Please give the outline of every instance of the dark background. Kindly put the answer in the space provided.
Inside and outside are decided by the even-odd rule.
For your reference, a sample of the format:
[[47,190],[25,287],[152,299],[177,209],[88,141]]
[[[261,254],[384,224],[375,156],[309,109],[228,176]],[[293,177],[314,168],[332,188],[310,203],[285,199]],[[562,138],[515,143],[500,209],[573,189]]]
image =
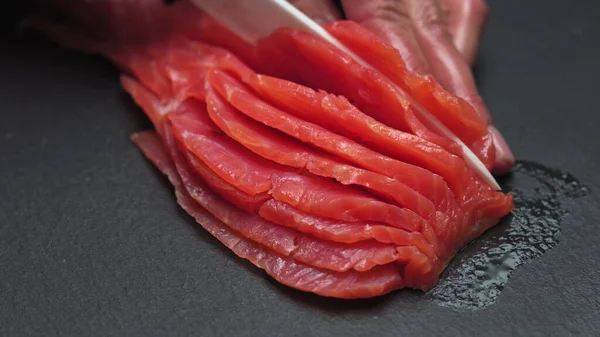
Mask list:
[[597,88],[600,75],[600,2],[593,0],[565,1],[531,0],[489,0],[491,15],[476,70],[480,88],[498,124],[518,157],[570,172],[590,188],[592,194],[569,205],[571,213],[564,221],[559,246],[516,271],[496,303],[479,311],[459,311],[438,306],[415,291],[401,291],[370,301],[348,302],[326,299],[285,288],[235,256],[202,230],[176,206],[171,188],[127,139],[132,132],[148,128],[149,124],[119,87],[117,71],[101,58],[68,52],[35,36],[16,37],[5,30],[0,41],[0,335],[79,336],[157,336],[161,335],[248,336],[325,336],[510,335],[535,336],[600,335],[599,197],[600,141],[600,95]]

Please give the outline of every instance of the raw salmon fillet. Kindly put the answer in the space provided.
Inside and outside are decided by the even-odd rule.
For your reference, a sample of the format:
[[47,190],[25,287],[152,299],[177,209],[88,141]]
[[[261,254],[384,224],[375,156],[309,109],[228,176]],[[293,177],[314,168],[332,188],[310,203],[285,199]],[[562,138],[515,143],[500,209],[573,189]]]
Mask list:
[[429,110],[469,146],[490,169],[495,155],[491,137],[483,121],[469,104],[445,91],[433,78],[408,72],[398,52],[357,23],[344,21],[324,26],[329,32],[377,68],[377,72],[363,67],[330,45],[306,33],[283,28],[252,47],[212,19],[184,2],[168,6],[160,0],[139,1],[95,0],[81,1],[55,0],[36,10],[24,24],[42,31],[66,47],[106,56],[122,71],[121,84],[154,125],[155,130],[136,133],[131,138],[141,151],[172,182],[178,204],[209,232],[241,258],[245,258],[282,284],[317,295],[349,299],[379,296],[404,287],[427,290],[436,285],[440,275],[456,252],[496,223],[513,209],[513,196],[492,190],[465,164],[458,144],[431,131],[416,115],[411,99]]

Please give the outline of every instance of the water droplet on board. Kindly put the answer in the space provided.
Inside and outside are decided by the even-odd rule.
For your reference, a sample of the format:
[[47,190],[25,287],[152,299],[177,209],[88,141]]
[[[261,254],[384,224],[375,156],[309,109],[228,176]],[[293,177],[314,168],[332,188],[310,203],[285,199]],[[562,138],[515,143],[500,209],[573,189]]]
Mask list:
[[503,184],[504,190],[512,193],[515,201],[514,213],[504,219],[500,223],[463,249],[448,266],[438,285],[426,294],[426,298],[441,306],[471,310],[483,308],[493,303],[501,292],[515,269],[533,259],[542,255],[557,245],[561,221],[568,213],[565,202],[587,195],[590,191],[572,175],[531,162],[520,161],[516,164],[513,175]]

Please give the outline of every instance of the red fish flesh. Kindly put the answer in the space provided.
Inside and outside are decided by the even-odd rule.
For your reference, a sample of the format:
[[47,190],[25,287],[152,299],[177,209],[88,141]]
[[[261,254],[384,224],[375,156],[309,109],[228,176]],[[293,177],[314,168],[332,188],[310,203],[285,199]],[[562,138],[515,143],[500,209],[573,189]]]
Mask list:
[[248,260],[284,285],[325,296],[343,298],[375,297],[405,287],[427,290],[434,286],[445,267],[458,250],[496,223],[513,209],[512,195],[494,191],[466,166],[457,144],[431,131],[414,113],[415,106],[395,88],[400,87],[418,103],[432,112],[472,149],[489,168],[494,161],[494,147],[485,123],[468,103],[448,93],[430,77],[409,72],[397,51],[354,22],[336,22],[324,28],[377,68],[379,72],[362,67],[325,42],[300,31],[283,28],[251,47],[205,14],[183,2],[168,7],[159,0],[135,2],[89,0],[85,2],[59,0],[48,4],[26,21],[68,47],[104,55],[122,70],[121,83],[152,122],[156,130],[137,133],[131,139],[173,184],[177,201],[199,224],[239,256]]

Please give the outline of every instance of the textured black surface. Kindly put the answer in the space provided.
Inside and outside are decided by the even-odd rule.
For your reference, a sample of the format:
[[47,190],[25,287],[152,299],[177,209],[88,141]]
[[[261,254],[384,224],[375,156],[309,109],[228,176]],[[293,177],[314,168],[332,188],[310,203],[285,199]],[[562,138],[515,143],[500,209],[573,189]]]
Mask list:
[[161,335],[250,336],[407,336],[514,335],[533,336],[600,335],[600,229],[599,225],[600,186],[600,98],[597,81],[600,76],[600,25],[597,1],[490,0],[492,17],[485,36],[477,72],[482,92],[517,157],[568,171],[591,188],[591,194],[569,205],[571,213],[564,220],[559,246],[516,271],[496,303],[480,311],[461,312],[426,301],[420,292],[402,291],[375,300],[348,302],[321,298],[282,287],[255,268],[235,257],[199,227],[176,206],[171,188],[127,139],[131,133],[150,126],[118,86],[117,72],[102,59],[65,51],[36,39],[3,38],[0,51],[0,335],[81,336],[157,336]]

